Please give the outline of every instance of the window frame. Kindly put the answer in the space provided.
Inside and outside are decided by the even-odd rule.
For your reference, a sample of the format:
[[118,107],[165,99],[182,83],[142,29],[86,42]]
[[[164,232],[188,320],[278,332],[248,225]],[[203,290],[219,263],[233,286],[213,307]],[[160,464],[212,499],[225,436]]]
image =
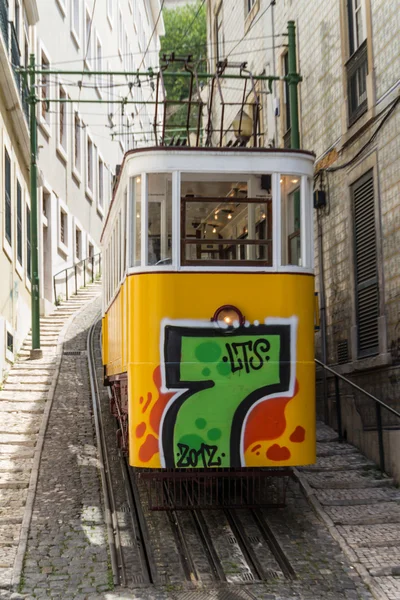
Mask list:
[[67,11],[67,0],[56,0],[58,6],[63,17],[66,17]]
[[16,235],[15,254],[16,258],[16,269],[20,276],[22,275],[23,265],[24,262],[23,257],[23,228],[24,222],[23,217],[24,195],[24,190],[20,180],[20,178],[17,174],[16,181],[16,217],[15,221]]
[[[71,0],[71,15],[70,32],[73,39],[78,49],[80,48],[81,42],[81,32],[82,26],[81,11],[80,6],[81,8],[81,0]],[[78,31],[76,29],[75,24],[76,26],[75,19],[76,11],[77,9]]]
[[[43,84],[43,74],[40,79],[41,83],[41,93],[42,101],[38,102],[38,113],[37,115],[38,123],[48,139],[52,137],[52,121],[50,112],[46,108],[46,102],[42,99],[47,98],[51,98],[52,90],[52,86],[51,79],[47,77],[45,90]],[[39,52],[41,69],[45,70],[43,66],[43,57],[47,65],[46,69],[51,70],[51,61],[50,56],[42,41],[39,39]],[[44,115],[44,110],[48,117],[47,119]]]
[[[73,119],[71,119],[72,123],[72,141],[71,145],[72,155],[72,173],[76,180],[80,183],[82,179],[82,157],[84,153],[82,151],[82,140],[84,137],[82,133],[82,119],[78,111],[73,104]],[[79,144],[78,148],[79,154],[77,157],[77,131],[79,131]],[[78,119],[79,123],[76,123]]]
[[[13,168],[12,153],[7,143],[3,145],[3,182],[4,204],[4,218],[3,241],[3,249],[11,262],[13,259],[13,193]],[[7,157],[9,164],[9,193],[7,190],[7,180],[6,173]],[[9,218],[9,233],[7,222]],[[8,201],[6,200],[8,195]]]
[[[104,205],[105,207],[105,163],[101,153],[98,150],[97,161],[97,191],[98,189],[97,198],[97,211],[103,218],[105,210]],[[99,168],[102,164],[102,169]],[[100,172],[102,170],[102,175]]]
[[[68,102],[63,103],[59,102],[57,105],[57,137],[56,135],[57,143],[57,152],[61,157],[65,164],[68,162]],[[61,100],[61,92],[66,100],[68,98],[68,94],[64,84],[59,79],[58,84],[58,99]],[[64,132],[63,134],[65,145],[63,145],[61,135],[61,121],[62,113],[64,122],[63,127]]]
[[[86,135],[85,154],[85,193],[92,202],[95,194],[95,174],[94,169],[95,147],[91,134],[88,131]],[[88,150],[91,149],[91,152]]]
[[[67,259],[70,253],[69,244],[69,239],[70,217],[69,211],[67,205],[58,197],[58,234],[57,238],[58,248]],[[64,240],[63,242],[61,234],[62,232],[62,221],[65,217],[65,223],[63,226],[64,232],[63,236]]]

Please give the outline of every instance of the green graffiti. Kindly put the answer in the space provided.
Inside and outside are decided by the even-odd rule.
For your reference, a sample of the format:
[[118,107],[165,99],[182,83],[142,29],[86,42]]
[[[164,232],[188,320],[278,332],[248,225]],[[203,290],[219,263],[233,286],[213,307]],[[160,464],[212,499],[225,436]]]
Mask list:
[[163,442],[166,465],[184,468],[228,467],[240,466],[240,440],[243,421],[250,407],[259,399],[288,388],[290,376],[290,327],[282,325],[262,325],[255,327],[238,329],[228,334],[214,330],[208,335],[205,330],[172,327],[167,337],[165,363],[167,378],[167,387],[184,389],[175,406],[172,406],[164,421]]

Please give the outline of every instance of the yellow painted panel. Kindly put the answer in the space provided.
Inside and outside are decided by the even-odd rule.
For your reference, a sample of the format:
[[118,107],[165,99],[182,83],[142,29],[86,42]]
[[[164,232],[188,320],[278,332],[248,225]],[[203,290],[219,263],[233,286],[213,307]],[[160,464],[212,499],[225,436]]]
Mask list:
[[[285,274],[168,273],[131,275],[125,283],[129,320],[122,325],[128,333],[127,365],[129,393],[130,463],[135,466],[158,468],[162,466],[182,467],[227,466],[279,466],[307,464],[315,462],[315,378],[314,355],[314,280],[312,276]],[[228,304],[238,306],[250,324],[229,334],[211,327],[210,319],[218,307]],[[119,309],[113,305],[109,328],[109,340],[116,330],[114,322]],[[115,342],[110,340],[110,373],[117,368],[118,360],[111,348]]]

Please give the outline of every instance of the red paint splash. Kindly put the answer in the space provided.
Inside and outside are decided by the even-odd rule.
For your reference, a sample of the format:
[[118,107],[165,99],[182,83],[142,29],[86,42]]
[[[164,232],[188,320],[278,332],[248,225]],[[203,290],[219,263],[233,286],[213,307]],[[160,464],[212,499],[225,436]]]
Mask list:
[[147,396],[147,400],[142,410],[142,413],[144,413],[148,410],[147,409],[151,402],[152,398],[152,393],[150,392],[148,392]]
[[145,441],[142,445],[139,451],[139,459],[143,462],[149,462],[154,455],[159,451],[158,441],[152,434],[148,434]]
[[275,444],[269,448],[266,453],[267,458],[274,461],[282,461],[287,460],[289,459],[291,455],[290,450],[286,447],[281,447],[277,444]]
[[136,437],[139,438],[143,437],[144,434],[146,430],[146,426],[147,427],[145,422],[141,422],[136,428]]
[[297,443],[302,443],[305,439],[305,429],[301,426],[297,426],[293,433],[292,433],[290,437],[290,441]]
[[255,446],[251,449],[251,452],[255,453],[253,452],[255,452],[261,448],[261,444],[259,444]]
[[284,432],[286,428],[286,419],[284,414],[286,406],[291,399],[296,396],[299,390],[298,382],[296,379],[294,394],[292,398],[280,397],[266,400],[258,404],[251,412],[248,418],[244,438],[244,447],[246,451],[254,442],[264,440],[271,440],[279,438]]
[[151,410],[150,417],[150,424],[154,432],[159,436],[159,431],[161,419],[165,408],[170,399],[174,394],[173,392],[165,393],[161,392],[161,369],[159,365],[153,372],[153,381],[157,388],[158,392],[158,397],[156,401]]

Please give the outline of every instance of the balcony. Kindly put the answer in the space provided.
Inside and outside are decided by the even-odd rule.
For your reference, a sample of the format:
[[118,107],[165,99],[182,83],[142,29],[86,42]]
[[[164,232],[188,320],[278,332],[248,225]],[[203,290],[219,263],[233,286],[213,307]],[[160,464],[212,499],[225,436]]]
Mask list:
[[362,45],[358,48],[346,63],[347,79],[348,109],[348,126],[351,127],[367,110],[367,85],[368,66],[367,41],[365,40]]

